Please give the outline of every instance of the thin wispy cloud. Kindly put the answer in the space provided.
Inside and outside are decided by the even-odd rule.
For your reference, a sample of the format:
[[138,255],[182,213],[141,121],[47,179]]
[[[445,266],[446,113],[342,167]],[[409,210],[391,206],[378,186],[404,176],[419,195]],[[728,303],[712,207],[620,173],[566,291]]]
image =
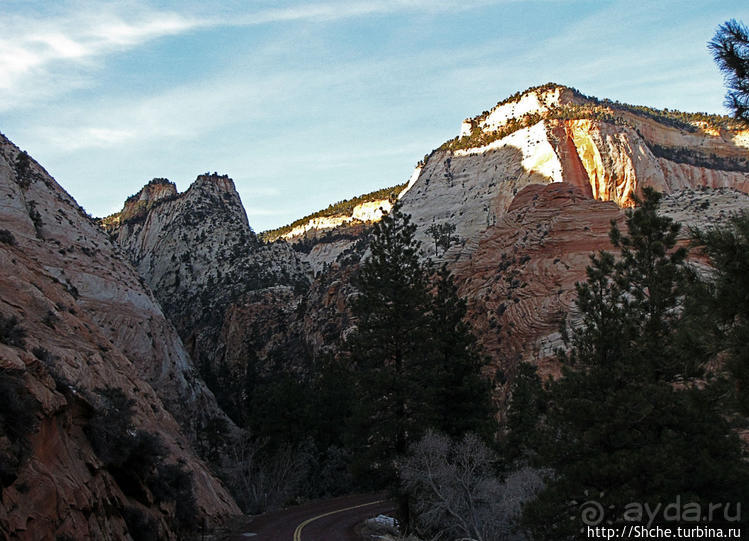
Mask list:
[[105,8],[76,11],[48,18],[35,14],[0,17],[0,110],[7,110],[32,104],[42,98],[48,98],[91,84],[90,72],[99,67],[98,62],[107,55],[127,50],[157,38],[179,34],[202,25],[200,21],[176,13],[157,11],[144,7],[123,9],[111,3]]
[[85,149],[115,147],[129,141],[142,145],[152,145],[155,140],[187,140],[203,137],[212,130],[240,118],[245,122],[268,113],[262,106],[265,100],[277,94],[283,88],[289,86],[291,79],[282,75],[273,75],[262,81],[240,80],[217,87],[205,82],[184,85],[150,96],[103,98],[68,108],[56,118],[45,124],[38,126],[34,132],[35,137],[62,153],[66,153]]
[[302,3],[278,8],[253,10],[246,5],[238,12],[222,13],[211,6],[212,12],[206,13],[197,5],[185,12],[151,9],[146,2],[99,4],[88,5],[90,9],[82,9],[80,3],[71,3],[69,12],[45,17],[36,13],[0,17],[0,112],[30,105],[94,83],[92,75],[100,66],[99,62],[108,55],[139,47],[155,39],[182,34],[193,30],[220,27],[236,27],[300,21],[323,22],[403,11],[437,12],[441,11],[474,9],[491,2],[479,0],[461,2],[433,0],[373,0],[365,2]]
[[242,25],[271,23],[289,21],[334,21],[349,18],[377,15],[406,11],[418,11],[423,13],[468,10],[494,3],[504,3],[524,0],[507,0],[503,2],[496,0],[466,0],[461,2],[450,0],[374,0],[363,2],[353,2],[303,3],[286,7],[265,10],[247,14],[243,17],[228,19],[216,19],[215,24],[238,24]]
[[[238,74],[233,68],[215,73],[210,77],[146,95],[103,96],[69,105],[54,117],[29,129],[33,137],[60,154],[90,149],[114,148],[128,142],[141,146],[148,146],[159,140],[185,141],[203,138],[213,131],[240,120],[246,125],[258,120],[274,117],[287,104],[298,104],[295,112],[285,111],[290,117],[305,114],[306,96],[327,92],[333,82],[352,103],[367,99],[363,93],[383,76],[407,85],[410,68],[415,64],[435,70],[465,65],[471,55],[470,48],[445,51],[435,59],[426,54],[412,54],[403,57],[344,62],[321,69],[317,66],[288,68],[283,66],[273,67],[278,57],[293,52],[297,45],[289,41],[284,52],[274,46],[271,54],[261,48],[253,52],[254,64]],[[320,155],[297,154],[284,160],[292,160],[314,170],[351,165],[365,157],[383,157],[406,154],[419,155],[424,142],[415,141],[408,145],[363,151],[335,151]],[[317,119],[312,132],[325,128],[333,133],[340,129],[341,120],[332,117]],[[359,115],[359,123],[368,120],[365,103]],[[295,136],[304,138],[306,129],[297,127]]]

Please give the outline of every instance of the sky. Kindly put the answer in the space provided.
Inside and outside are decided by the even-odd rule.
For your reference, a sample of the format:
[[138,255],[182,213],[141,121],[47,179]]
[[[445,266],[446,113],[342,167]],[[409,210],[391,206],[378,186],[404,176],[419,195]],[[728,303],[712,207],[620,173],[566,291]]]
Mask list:
[[119,0],[115,2],[0,0],[0,131],[38,160],[94,217],[111,214],[153,177],[167,177],[183,192],[199,174],[215,171],[233,177],[253,229],[261,231],[285,224],[337,201],[405,181],[423,156],[458,133],[461,120],[482,112],[516,91],[551,81],[574,87],[588,95],[662,108],[725,113],[723,80],[706,47],[718,25],[732,17],[749,23],[749,4],[744,0],[463,0],[177,1]]

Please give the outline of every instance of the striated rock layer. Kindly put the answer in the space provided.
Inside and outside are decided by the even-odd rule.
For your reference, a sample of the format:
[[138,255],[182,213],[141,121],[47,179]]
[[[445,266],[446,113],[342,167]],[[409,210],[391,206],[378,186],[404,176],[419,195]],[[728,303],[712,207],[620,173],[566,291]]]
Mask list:
[[[556,348],[562,346],[560,326],[565,315],[574,323],[575,282],[585,281],[590,255],[596,251],[612,249],[608,236],[612,220],[624,228],[624,211],[613,202],[592,200],[578,187],[565,183],[555,183],[548,185],[531,185],[521,190],[501,218],[481,235],[471,258],[459,262],[454,268],[460,293],[469,300],[469,317],[484,348],[494,360],[495,365],[511,376],[518,361],[529,361],[539,366],[542,375],[557,375],[559,370],[553,359]],[[730,214],[749,209],[749,195],[733,189],[703,189],[678,191],[665,197],[662,203],[662,212],[682,224],[681,242],[686,243],[690,227],[706,227],[722,223]]]
[[[50,539],[65,537],[80,539],[126,539],[128,529],[123,518],[124,508],[135,508],[158,523],[162,538],[175,538],[171,523],[175,510],[157,506],[146,491],[135,498],[133,488],[122,486],[96,454],[85,431],[91,418],[106,405],[102,389],[117,388],[132,402],[134,413],[130,437],[142,430],[162,440],[169,463],[181,463],[192,475],[192,484],[200,516],[215,521],[239,512],[232,499],[190,447],[195,423],[207,416],[223,416],[212,394],[195,375],[194,367],[180,339],[142,279],[92,219],[75,202],[40,166],[0,135],[0,312],[5,322],[12,321],[26,336],[15,340],[5,327],[0,342],[0,369],[3,383],[15,382],[15,394],[28,404],[33,416],[23,439],[12,433],[0,435],[0,450],[7,456],[21,457],[12,472],[3,474],[0,510],[0,537],[12,539]],[[8,454],[15,439],[25,451]]]
[[[400,197],[404,212],[411,214],[426,256],[450,264],[471,306],[470,316],[496,365],[510,372],[520,358],[540,364],[548,374],[558,370],[549,360],[560,343],[558,330],[561,318],[573,306],[575,282],[584,279],[590,252],[609,247],[608,234],[611,219],[623,220],[623,209],[631,206],[647,185],[667,194],[662,207],[685,225],[704,225],[725,218],[730,211],[744,208],[749,187],[749,133],[722,117],[655,110],[586,97],[572,88],[551,84],[521,92],[462,124],[460,136],[429,154],[417,169]],[[338,228],[307,242],[289,238],[317,271],[341,263],[357,238]],[[445,253],[436,254],[428,227],[446,223],[455,225],[457,239]]]

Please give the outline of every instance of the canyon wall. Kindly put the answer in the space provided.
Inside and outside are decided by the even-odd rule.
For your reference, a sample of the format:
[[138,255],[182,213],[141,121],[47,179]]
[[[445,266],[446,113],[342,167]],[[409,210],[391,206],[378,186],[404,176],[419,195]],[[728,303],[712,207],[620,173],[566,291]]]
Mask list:
[[[199,176],[182,194],[173,193],[154,201],[150,197],[154,182],[172,184],[158,179],[148,184],[137,194],[126,201],[122,211],[102,221],[112,240],[122,248],[145,281],[153,290],[166,315],[175,325],[191,356],[203,372],[215,370],[229,358],[236,358],[235,350],[228,348],[224,335],[227,328],[233,328],[237,306],[253,302],[254,292],[270,289],[264,298],[294,296],[307,289],[311,279],[310,267],[289,244],[282,242],[267,244],[260,242],[251,228],[233,181],[226,175],[207,174]],[[265,347],[258,336],[246,329],[238,331],[245,344],[256,344],[261,355]],[[248,351],[246,345],[238,351]],[[139,213],[132,210],[138,206]]]
[[172,324],[167,319],[142,278],[102,230],[44,170],[5,138],[0,136],[0,312],[4,320],[0,351],[0,367],[5,385],[13,385],[13,395],[32,411],[26,440],[9,433],[0,437],[3,461],[12,456],[18,459],[12,472],[4,472],[0,513],[0,531],[5,539],[50,539],[65,535],[79,539],[128,539],[125,515],[134,509],[157,524],[164,539],[177,536],[170,522],[175,509],[159,508],[145,490],[135,495],[134,488],[115,478],[90,441],[91,420],[107,408],[107,389],[117,390],[132,404],[133,416],[124,440],[145,432],[163,443],[167,463],[182,464],[192,475],[192,485],[197,505],[196,519],[214,523],[239,512],[231,497],[191,448],[202,418],[223,416],[212,394],[196,376],[193,364]]

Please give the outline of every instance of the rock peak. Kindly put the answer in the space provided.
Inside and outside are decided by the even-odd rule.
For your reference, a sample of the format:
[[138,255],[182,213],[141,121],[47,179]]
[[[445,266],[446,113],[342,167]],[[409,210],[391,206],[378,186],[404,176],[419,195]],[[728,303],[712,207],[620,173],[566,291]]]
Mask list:
[[209,187],[213,189],[218,189],[227,192],[236,192],[236,188],[233,180],[226,174],[219,175],[217,172],[211,173],[207,172],[198,176],[191,186],[190,188],[197,187]]
[[177,189],[174,183],[165,178],[154,178],[141,188],[141,190],[127,199],[125,203],[126,207],[130,203],[141,201],[148,203],[153,203],[163,198],[177,195]]
[[550,82],[518,92],[502,100],[489,110],[483,112],[475,117],[465,119],[461,126],[460,137],[469,136],[475,132],[497,131],[511,123],[532,114],[543,114],[554,108],[562,107],[570,104],[581,105],[590,100],[576,89],[559,84]]
[[138,220],[144,218],[148,211],[157,204],[177,198],[178,192],[175,183],[172,182],[165,178],[154,178],[145,185],[136,194],[132,195],[126,199],[121,211],[105,218],[100,221],[105,228],[109,228],[131,220]]

